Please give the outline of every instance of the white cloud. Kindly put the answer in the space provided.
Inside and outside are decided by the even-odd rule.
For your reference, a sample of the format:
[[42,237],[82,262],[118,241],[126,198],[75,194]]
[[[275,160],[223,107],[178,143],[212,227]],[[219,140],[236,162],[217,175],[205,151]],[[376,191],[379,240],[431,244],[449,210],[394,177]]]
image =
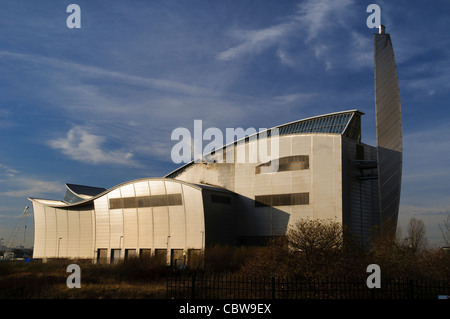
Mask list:
[[11,177],[15,176],[15,175],[20,172],[16,170],[5,165],[0,163],[0,176],[7,175],[5,176]]
[[306,39],[309,41],[317,37],[324,31],[337,26],[342,27],[346,25],[343,23],[345,15],[347,16],[348,7],[355,2],[352,0],[330,1],[328,0],[310,0],[299,4],[296,19],[301,22],[304,30],[306,30]]
[[290,22],[282,23],[274,26],[259,30],[249,31],[243,31],[235,32],[237,36],[245,40],[240,44],[228,49],[220,53],[217,57],[221,60],[230,60],[241,57],[246,54],[257,53],[277,43],[292,30],[294,25]]
[[[231,33],[233,38],[240,43],[220,52],[217,56],[219,60],[230,61],[250,55],[258,54],[270,48],[277,47],[276,54],[282,64],[292,67],[298,66],[311,57],[303,49],[299,49],[297,45],[301,42],[313,53],[316,60],[322,62],[326,70],[332,69],[335,64],[351,68],[371,65],[373,58],[366,59],[370,54],[370,39],[366,41],[364,37],[351,30],[354,26],[347,24],[352,14],[351,6],[354,4],[354,0],[333,1],[323,0],[308,0],[299,4],[296,12],[288,16],[279,24],[256,30],[235,30]],[[349,34],[348,45],[339,41],[340,37],[336,37],[336,32]],[[341,63],[351,59],[352,63]]]
[[135,164],[132,160],[133,154],[130,152],[119,150],[108,151],[101,148],[106,139],[104,137],[88,133],[85,129],[79,126],[75,126],[69,130],[65,138],[56,139],[49,142],[51,147],[60,151],[64,154],[75,160],[87,163],[96,164],[118,164],[122,165],[135,166]]
[[37,196],[49,194],[60,193],[62,192],[64,187],[62,183],[53,181],[42,180],[32,177],[16,176],[8,177],[0,181],[2,185],[2,191],[0,191],[0,196],[19,197]]
[[142,77],[128,74],[122,72],[114,71],[94,66],[66,61],[54,58],[45,57],[37,55],[26,54],[8,51],[4,50],[0,50],[0,57],[16,59],[35,64],[43,64],[59,70],[70,70],[71,77],[73,78],[75,73],[84,77],[99,77],[110,80],[114,80],[131,85],[162,90],[189,95],[210,95],[214,93],[204,88],[180,82],[163,79]]
[[297,93],[295,94],[289,94],[275,97],[275,100],[279,101],[283,103],[290,103],[295,102],[297,106],[299,102],[305,103],[303,102],[307,101],[316,96],[316,94],[314,93]]

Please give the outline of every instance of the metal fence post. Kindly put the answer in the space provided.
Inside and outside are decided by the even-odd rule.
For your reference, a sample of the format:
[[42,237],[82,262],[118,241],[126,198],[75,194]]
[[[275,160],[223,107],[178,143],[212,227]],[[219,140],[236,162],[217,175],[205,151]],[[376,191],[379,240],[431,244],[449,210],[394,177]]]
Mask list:
[[275,299],[275,277],[272,277],[272,299]]
[[195,299],[195,287],[196,275],[194,274],[192,275],[191,288],[191,298],[194,299]]
[[409,299],[414,299],[414,289],[413,284],[414,286],[413,279],[409,279],[409,290],[408,288],[409,292]]

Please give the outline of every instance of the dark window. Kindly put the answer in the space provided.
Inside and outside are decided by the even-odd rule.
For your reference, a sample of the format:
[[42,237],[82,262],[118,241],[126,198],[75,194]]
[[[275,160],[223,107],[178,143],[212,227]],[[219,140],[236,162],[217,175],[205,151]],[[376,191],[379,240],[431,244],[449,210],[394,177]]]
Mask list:
[[98,263],[106,263],[107,261],[107,255],[108,249],[105,248],[101,249],[99,248],[97,251],[97,259]]
[[211,194],[211,200],[213,203],[226,204],[228,205],[231,204],[231,198],[227,196],[226,196]]
[[125,259],[131,258],[135,258],[136,256],[136,249],[125,249]]
[[124,208],[124,202],[122,198],[116,198],[114,199],[109,199],[110,209],[119,209]]
[[303,205],[309,205],[309,193],[293,193],[289,194],[265,195],[255,196],[255,207],[276,206],[280,206]]
[[364,146],[360,144],[356,144],[356,159],[359,160],[364,160]]
[[120,198],[110,199],[109,202],[110,209],[135,208],[150,207],[167,206],[171,206],[182,205],[182,199],[181,194],[167,194],[169,195],[164,195],[144,196],[138,197]]
[[123,198],[123,203],[124,207],[122,208],[135,208],[136,206],[136,198],[134,197],[130,197],[132,198]]
[[151,249],[140,249],[139,257],[142,258],[150,258],[151,256]]
[[[267,162],[259,165],[255,168],[255,174],[268,173],[287,171],[304,170],[309,168],[309,155],[297,155],[293,156],[283,157],[276,160]],[[278,161],[278,169],[276,169],[276,163],[273,161]],[[269,168],[273,165],[273,169]]]

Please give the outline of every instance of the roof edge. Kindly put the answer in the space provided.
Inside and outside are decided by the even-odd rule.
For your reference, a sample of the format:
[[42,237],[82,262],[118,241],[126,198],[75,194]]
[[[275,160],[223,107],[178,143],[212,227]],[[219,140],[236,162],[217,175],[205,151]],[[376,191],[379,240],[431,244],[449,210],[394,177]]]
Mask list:
[[[151,178],[146,178],[142,178],[125,182],[114,186],[97,195],[85,200],[75,203],[70,204],[60,200],[40,199],[31,197],[27,198],[31,201],[36,201],[42,203],[42,201],[54,202],[55,203],[60,203],[60,205],[49,205],[52,207],[64,207],[66,208],[79,206],[87,204],[104,195],[116,189],[131,183],[135,183],[141,181],[168,181],[175,182],[189,186],[190,186],[199,190],[215,188],[220,191],[220,186],[205,185],[197,183],[192,183],[176,179],[163,177],[157,177]],[[225,188],[222,189],[226,190]]]

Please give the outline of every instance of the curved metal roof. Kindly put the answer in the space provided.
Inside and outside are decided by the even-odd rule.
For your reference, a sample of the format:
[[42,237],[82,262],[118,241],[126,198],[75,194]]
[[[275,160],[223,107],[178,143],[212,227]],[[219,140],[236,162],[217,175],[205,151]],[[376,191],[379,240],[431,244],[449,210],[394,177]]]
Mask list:
[[29,197],[28,199],[31,201],[36,201],[47,205],[53,207],[61,208],[62,207],[66,208],[80,206],[84,206],[91,203],[96,199],[116,189],[129,184],[144,181],[167,181],[174,182],[186,185],[195,188],[199,190],[212,190],[230,193],[233,193],[226,189],[222,188],[218,186],[201,184],[197,184],[169,178],[163,178],[144,178],[128,181],[117,185],[109,189],[104,189],[104,191],[96,195],[78,202],[72,203],[61,201],[56,200],[42,199]]

